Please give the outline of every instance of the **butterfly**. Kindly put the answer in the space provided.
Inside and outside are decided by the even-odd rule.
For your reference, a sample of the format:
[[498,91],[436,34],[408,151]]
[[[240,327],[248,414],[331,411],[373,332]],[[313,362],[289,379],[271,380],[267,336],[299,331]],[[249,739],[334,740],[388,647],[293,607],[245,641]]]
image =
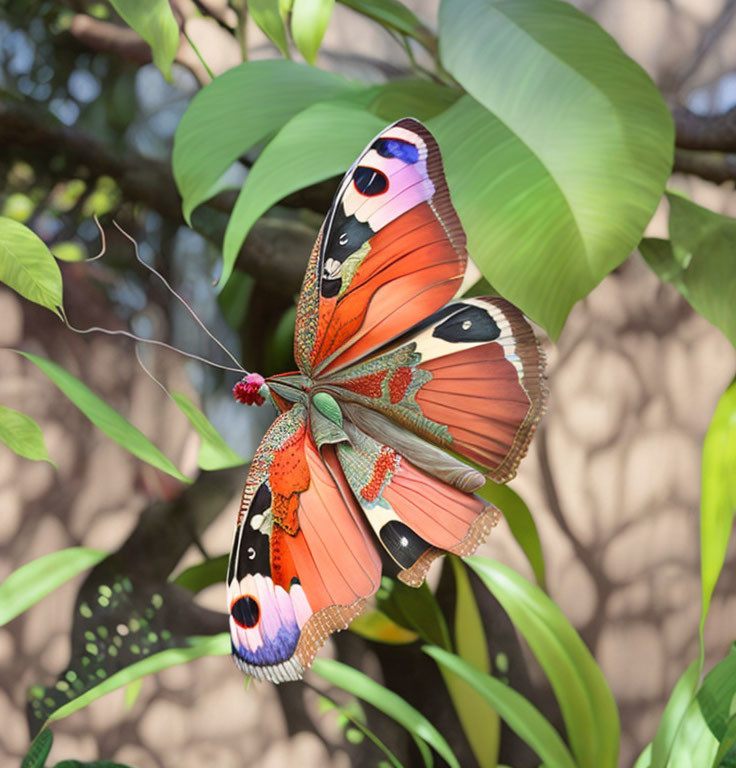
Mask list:
[[481,274],[466,252],[466,237],[450,198],[439,148],[426,126],[407,117],[387,127],[366,148],[342,180],[309,259],[297,308],[294,349],[298,371],[265,379],[269,395],[281,412],[257,448],[243,491],[227,573],[227,586],[232,653],[238,667],[252,677],[279,682],[300,679],[329,634],[347,627],[381,585],[382,565],[378,547],[383,547],[399,569],[398,578],[411,586],[420,586],[433,559],[447,552],[470,555],[494,527],[499,511],[474,493],[490,478],[501,483],[512,478],[543,412],[546,394],[543,354],[523,313],[507,301],[496,297],[460,298]]

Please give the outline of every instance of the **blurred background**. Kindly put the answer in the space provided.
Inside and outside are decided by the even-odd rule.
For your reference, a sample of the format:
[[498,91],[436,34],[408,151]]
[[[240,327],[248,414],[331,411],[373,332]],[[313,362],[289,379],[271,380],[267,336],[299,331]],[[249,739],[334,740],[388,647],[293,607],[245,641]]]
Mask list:
[[[213,289],[224,222],[234,198],[225,190],[196,222],[208,238],[185,227],[169,161],[175,128],[190,99],[209,78],[190,47],[182,44],[170,84],[150,62],[149,49],[103,2],[3,0],[0,17],[0,213],[28,224],[64,263],[65,305],[73,326],[127,328],[225,363],[221,354],[155,279],[136,263],[131,244],[111,227],[112,216],[139,242],[141,257],[161,271],[246,367],[267,374],[289,368],[295,298],[309,251],[335,186],[323,185],[274,209],[256,225],[245,243],[233,281],[219,298]],[[513,485],[529,504],[541,533],[550,591],[599,661],[620,707],[623,736],[621,764],[627,766],[652,737],[671,687],[697,651],[699,604],[698,516],[701,445],[716,403],[732,376],[736,360],[732,346],[671,287],[660,282],[635,254],[574,309],[557,345],[544,341],[549,357],[550,410]],[[114,759],[133,766],[341,766],[360,764],[330,715],[317,712],[314,693],[301,686],[254,685],[244,696],[242,679],[226,656],[202,659],[148,678],[131,708],[120,690],[56,725],[53,758]],[[0,402],[34,416],[59,467],[24,460],[0,446],[0,579],[35,557],[75,544],[115,551],[134,530],[144,509],[176,498],[175,483],[139,461],[93,428],[35,367],[12,352],[0,350]],[[574,4],[595,18],[652,77],[671,105],[685,104],[695,113],[723,112],[736,105],[736,3],[732,0],[593,0]],[[0,347],[22,348],[52,358],[86,383],[148,435],[185,473],[194,474],[199,440],[173,402],[139,369],[132,342],[101,336],[76,336],[50,314],[0,287]],[[27,750],[26,692],[30,685],[52,681],[68,662],[72,611],[80,577],[0,631],[0,765],[14,765]],[[236,377],[164,352],[144,353],[146,363],[168,387],[199,400],[211,421],[243,456],[251,455],[274,413],[238,407],[229,393]],[[319,66],[378,83],[409,72],[405,51],[376,25],[338,3],[319,55]],[[172,4],[215,75],[241,62],[241,48],[229,30],[237,17],[224,0],[174,0]],[[214,556],[229,550],[245,468],[221,472],[217,491],[201,493],[198,501],[214,521],[201,535],[200,548]],[[706,634],[710,657],[721,658],[733,637],[735,562],[731,552],[715,596]],[[670,184],[716,211],[736,216],[733,182],[702,173],[675,176]],[[528,574],[529,566],[505,525],[499,525],[482,552]],[[244,33],[250,58],[272,57],[276,49],[250,21]],[[205,609],[224,609],[224,586],[216,585],[197,598]],[[91,214],[98,214],[109,237],[104,258],[88,264],[102,244]],[[432,25],[438,3],[414,1],[405,3]],[[666,237],[666,212],[658,211],[647,234]],[[195,563],[201,550],[193,544],[176,569]],[[243,166],[228,182],[237,186],[246,172]]]

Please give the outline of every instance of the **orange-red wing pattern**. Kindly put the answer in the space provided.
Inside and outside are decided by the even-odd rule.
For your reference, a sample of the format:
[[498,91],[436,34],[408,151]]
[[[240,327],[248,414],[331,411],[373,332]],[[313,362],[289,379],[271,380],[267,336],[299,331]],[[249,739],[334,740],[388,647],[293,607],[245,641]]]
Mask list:
[[467,257],[465,235],[450,200],[438,146],[428,130],[417,121],[405,118],[384,130],[365,150],[343,180],[310,258],[297,313],[295,357],[301,371],[313,378],[344,367],[382,346],[446,304],[458,293],[468,273],[479,275]]
[[329,633],[343,628],[362,610],[366,598],[375,593],[380,581],[380,558],[359,509],[337,464],[333,446],[327,444],[320,453],[312,438],[305,406],[299,403],[279,417],[269,430],[254,457],[245,487],[231,554],[227,582],[233,657],[240,668],[254,677],[278,682],[300,678]]
[[484,539],[497,520],[497,510],[478,496],[462,492],[422,471],[393,449],[369,437],[352,424],[346,423],[345,429],[350,439],[350,443],[340,443],[337,448],[340,463],[353,492],[375,533],[389,554],[401,568],[398,578],[415,587],[421,584],[432,560],[448,551],[463,556],[471,554]]
[[[320,384],[336,397],[378,411],[425,440],[459,454],[484,467],[492,479],[503,483],[514,475],[543,411],[546,392],[543,382],[543,357],[529,325],[519,310],[504,300],[496,298],[477,298],[452,302],[392,345],[390,349],[337,374],[322,379]],[[383,439],[367,424],[360,423],[378,439]]]

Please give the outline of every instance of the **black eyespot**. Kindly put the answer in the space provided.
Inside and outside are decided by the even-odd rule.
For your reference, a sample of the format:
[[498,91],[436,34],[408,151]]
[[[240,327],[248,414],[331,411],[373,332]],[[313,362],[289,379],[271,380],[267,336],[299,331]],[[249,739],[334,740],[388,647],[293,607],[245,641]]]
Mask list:
[[436,326],[431,336],[450,342],[464,343],[475,342],[487,342],[495,340],[500,334],[500,329],[487,311],[480,307],[470,305],[455,314]]
[[244,595],[237,599],[231,606],[231,613],[236,623],[243,628],[252,628],[258,623],[260,616],[260,611],[258,603],[255,598],[249,595]]
[[384,174],[378,170],[365,166],[358,166],[355,171],[353,178],[356,189],[362,194],[366,196],[375,196],[385,192],[388,187],[388,180]]
[[379,534],[381,540],[394,560],[403,568],[410,568],[432,546],[405,524],[395,520],[390,520],[381,527]]

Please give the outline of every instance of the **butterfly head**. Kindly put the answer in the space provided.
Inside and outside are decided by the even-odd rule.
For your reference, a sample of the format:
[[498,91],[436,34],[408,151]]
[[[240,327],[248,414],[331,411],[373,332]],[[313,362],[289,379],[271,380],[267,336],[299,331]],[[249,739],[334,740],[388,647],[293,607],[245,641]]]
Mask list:
[[262,390],[266,387],[264,378],[259,373],[249,373],[242,379],[236,383],[233,389],[233,396],[239,402],[248,405],[262,405],[265,401],[265,394]]

